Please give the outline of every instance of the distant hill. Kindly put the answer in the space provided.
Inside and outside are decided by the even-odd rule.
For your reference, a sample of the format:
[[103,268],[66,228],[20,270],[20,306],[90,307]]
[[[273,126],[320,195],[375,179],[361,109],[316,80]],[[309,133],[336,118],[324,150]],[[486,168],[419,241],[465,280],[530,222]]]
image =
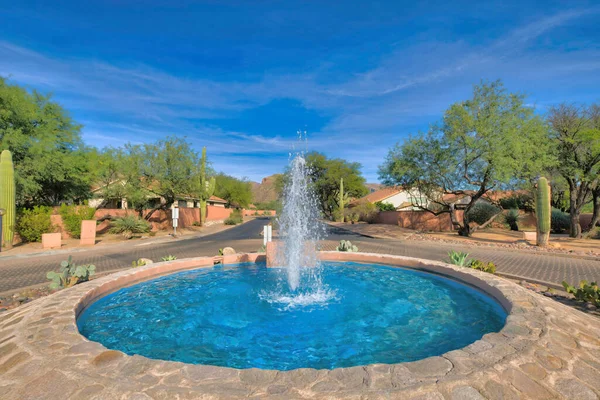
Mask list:
[[254,182],[250,182],[252,187],[253,199],[253,203],[264,203],[276,200],[278,199],[278,197],[275,184],[277,177],[280,174],[276,174],[271,176],[263,178],[261,183]]
[[377,183],[366,183],[365,186],[369,189],[371,193],[379,190],[383,188],[384,186],[384,185]]

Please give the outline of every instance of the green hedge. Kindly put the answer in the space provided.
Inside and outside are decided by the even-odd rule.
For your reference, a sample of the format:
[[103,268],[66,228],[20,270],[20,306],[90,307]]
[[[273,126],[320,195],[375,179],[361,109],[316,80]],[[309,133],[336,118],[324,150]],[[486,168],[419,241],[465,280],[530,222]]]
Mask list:
[[17,225],[16,229],[19,235],[24,242],[40,242],[42,234],[46,233],[50,233],[54,231],[54,228],[51,222],[52,209],[50,207],[42,206],[36,206],[32,209],[23,209],[19,211],[17,218]]
[[63,224],[68,233],[74,238],[80,238],[81,232],[81,222],[84,220],[92,220],[94,217],[95,209],[90,207],[84,206],[68,206],[63,204],[59,210],[59,214],[61,215]]

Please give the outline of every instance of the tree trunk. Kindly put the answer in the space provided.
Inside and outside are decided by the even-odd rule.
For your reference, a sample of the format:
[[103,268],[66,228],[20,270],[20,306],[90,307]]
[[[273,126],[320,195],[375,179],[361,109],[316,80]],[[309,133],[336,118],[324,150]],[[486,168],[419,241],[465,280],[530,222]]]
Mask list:
[[588,226],[586,227],[585,232],[590,232],[593,230],[600,219],[600,186],[598,186],[598,187],[594,189],[592,193],[593,197],[593,211],[592,218]]
[[582,232],[579,219],[580,215],[580,208],[578,205],[578,189],[576,185],[570,182],[569,184],[570,192],[570,207],[569,211],[570,215],[570,237],[575,238],[580,238],[583,236],[581,234]]

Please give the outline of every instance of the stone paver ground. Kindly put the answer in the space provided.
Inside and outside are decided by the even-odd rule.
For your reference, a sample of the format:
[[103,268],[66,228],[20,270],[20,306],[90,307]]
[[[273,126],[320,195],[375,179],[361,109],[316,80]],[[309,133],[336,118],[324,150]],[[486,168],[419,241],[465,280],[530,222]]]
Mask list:
[[[340,239],[347,239],[358,245],[360,251],[398,255],[442,261],[446,260],[448,251],[453,250],[468,252],[473,258],[495,262],[498,273],[513,277],[551,285],[560,289],[562,280],[577,284],[582,278],[591,281],[600,281],[600,258],[584,258],[573,255],[516,251],[509,249],[490,247],[477,247],[439,242],[368,238],[329,225],[329,240],[324,241],[321,247],[325,250],[334,250]],[[168,254],[181,258],[217,255],[219,248],[230,246],[241,252],[255,252],[262,246],[260,231],[266,220],[257,219],[234,228],[209,236],[184,239],[166,239],[151,243],[140,241],[92,249],[73,253],[74,262],[81,264],[95,264],[99,273],[129,268],[132,261],[143,257],[157,261]],[[58,269],[60,262],[68,257],[68,253],[62,252],[30,257],[12,257],[0,256],[0,294],[47,282],[46,275],[47,271]]]
[[600,395],[600,321],[523,288],[505,279],[478,271],[422,260],[396,259],[390,256],[333,252],[321,254],[327,259],[386,263],[427,269],[465,280],[498,297],[510,310],[506,325],[500,332],[487,334],[467,347],[413,362],[394,364],[378,364],[328,370],[300,369],[289,371],[249,369],[244,370],[150,359],[136,355],[130,356],[86,340],[78,333],[75,321],[76,311],[100,294],[154,275],[202,265],[212,266],[212,259],[183,260],[127,270],[70,288],[0,315],[0,398],[9,400],[40,399],[240,399],[439,399],[443,400],[490,399],[559,399],[598,400]]

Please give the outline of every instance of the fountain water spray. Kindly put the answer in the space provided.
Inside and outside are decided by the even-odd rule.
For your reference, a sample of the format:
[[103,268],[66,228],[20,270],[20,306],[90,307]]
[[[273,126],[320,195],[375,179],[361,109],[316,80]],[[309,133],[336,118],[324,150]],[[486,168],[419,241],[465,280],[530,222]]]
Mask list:
[[293,291],[298,288],[304,275],[309,280],[308,284],[319,284],[318,271],[314,271],[319,265],[316,249],[323,232],[319,218],[318,204],[316,196],[312,189],[305,159],[302,154],[298,153],[292,159],[287,181],[284,188],[283,209],[279,219],[279,232],[282,239],[282,250],[277,253],[277,263],[286,268],[289,288]]

